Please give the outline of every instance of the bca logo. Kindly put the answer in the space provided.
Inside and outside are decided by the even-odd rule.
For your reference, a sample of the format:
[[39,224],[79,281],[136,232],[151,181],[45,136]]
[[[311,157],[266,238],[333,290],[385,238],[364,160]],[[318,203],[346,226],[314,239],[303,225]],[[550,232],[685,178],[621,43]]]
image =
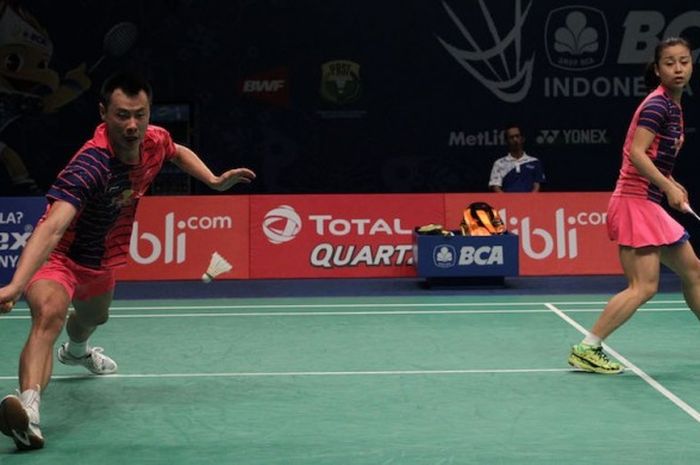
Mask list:
[[551,65],[560,69],[576,71],[592,69],[603,65],[608,50],[609,38],[606,18],[600,10],[583,6],[571,6],[555,9],[550,12],[547,19],[545,29],[545,43],[547,55]]
[[263,223],[263,231],[268,240],[274,244],[280,244],[290,241],[295,238],[300,231],[302,226],[300,217],[291,206],[286,205],[282,205],[272,210],[265,215]]
[[457,257],[456,251],[454,247],[450,245],[443,245],[436,246],[433,250],[433,262],[436,267],[445,268],[449,268],[455,266]]

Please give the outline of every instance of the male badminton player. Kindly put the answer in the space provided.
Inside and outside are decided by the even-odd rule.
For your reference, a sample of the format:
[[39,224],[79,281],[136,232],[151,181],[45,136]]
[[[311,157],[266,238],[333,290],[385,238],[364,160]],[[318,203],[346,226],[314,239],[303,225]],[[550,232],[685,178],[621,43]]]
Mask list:
[[688,239],[690,235],[660,205],[664,195],[670,207],[683,212],[688,201],[688,193],[672,176],[673,167],[684,138],[684,125],[681,101],[684,88],[688,83],[692,73],[692,58],[689,43],[681,38],[667,38],[659,43],[655,51],[654,61],[648,67],[646,79],[652,91],[638,107],[632,119],[623,148],[622,165],[615,189],[608,206],[607,225],[610,239],[618,242],[620,262],[628,282],[627,288],[610,299],[589,333],[582,342],[572,347],[568,361],[570,365],[586,371],[600,373],[620,373],[623,369],[620,363],[609,359],[601,347],[602,341],[630,318],[641,305],[653,297],[657,291],[661,263],[665,264],[681,278],[686,303],[700,319],[700,263]]
[[[223,191],[238,183],[250,183],[256,175],[249,169],[239,167],[215,176],[193,151],[174,142],[167,130],[149,124],[152,91],[147,81],[133,73],[118,73],[107,79],[102,87],[99,111],[103,122],[96,128],[93,138],[87,141],[61,172],[47,194],[48,206],[22,254],[11,282],[0,290],[0,312],[8,312],[23,292],[30,308],[32,320],[30,332],[20,357],[18,394],[5,397],[0,404],[0,431],[13,439],[18,449],[35,449],[43,447],[44,439],[39,427],[40,394],[51,380],[53,348],[65,322],[69,340],[58,348],[57,357],[60,362],[69,365],[80,365],[97,375],[115,373],[118,365],[99,348],[89,346],[89,337],[98,326],[106,322],[115,284],[114,269],[125,264],[137,204],[165,162],[169,161],[215,190]],[[68,315],[68,306],[72,302],[75,311]]]

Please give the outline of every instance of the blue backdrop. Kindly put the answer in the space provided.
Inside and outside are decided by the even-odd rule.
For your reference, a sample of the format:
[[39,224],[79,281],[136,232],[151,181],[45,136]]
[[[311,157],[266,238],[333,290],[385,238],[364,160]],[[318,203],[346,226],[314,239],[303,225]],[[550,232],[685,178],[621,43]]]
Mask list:
[[[49,66],[73,93],[51,111],[39,103],[6,116],[0,140],[16,152],[42,191],[98,123],[97,88],[106,75],[124,66],[141,69],[154,82],[156,102],[189,109],[182,117],[161,119],[163,125],[173,124],[178,140],[191,144],[215,170],[246,165],[258,171],[260,179],[241,193],[391,192],[486,191],[491,163],[504,153],[500,130],[509,121],[524,125],[527,152],[543,160],[547,191],[612,190],[619,166],[622,141],[634,109],[646,93],[640,77],[655,45],[663,36],[683,34],[700,47],[700,13],[687,2],[516,0],[493,2],[473,0],[294,1],[290,0],[190,1],[180,0],[55,2],[51,0],[28,0],[19,3],[35,20],[28,29],[36,35],[28,47],[42,47],[41,35],[47,36],[52,46]],[[694,76],[684,104],[688,135],[676,172],[700,205],[700,185],[692,173],[698,151],[698,76]],[[32,85],[28,59],[24,69],[2,71],[2,98],[8,100],[26,92],[42,99],[53,92],[47,86]],[[0,196],[25,193],[14,187],[0,164]],[[14,38],[0,26],[0,51],[12,49]],[[6,2],[1,22],[10,22]],[[210,193],[202,186],[194,185],[194,193]],[[122,28],[112,29],[125,21],[133,27]],[[84,76],[92,83],[76,85]]]

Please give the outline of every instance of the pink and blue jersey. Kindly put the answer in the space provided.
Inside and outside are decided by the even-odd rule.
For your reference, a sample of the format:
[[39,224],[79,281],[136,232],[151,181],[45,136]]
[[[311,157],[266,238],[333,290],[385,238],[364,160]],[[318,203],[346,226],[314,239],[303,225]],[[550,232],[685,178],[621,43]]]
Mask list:
[[655,134],[653,142],[646,152],[646,154],[662,174],[667,177],[671,175],[676,158],[684,140],[684,122],[681,108],[665,91],[663,87],[659,86],[647,96],[637,109],[628,130],[623,148],[623,158],[619,176],[613,196],[620,196],[644,198],[660,204],[664,194],[647,179],[639,173],[630,160],[630,150],[635,131],[639,127],[643,127]]
[[80,265],[95,269],[110,269],[125,265],[137,206],[140,198],[144,195],[164,163],[175,155],[176,148],[169,133],[165,129],[155,126],[148,126],[141,149],[140,163],[132,165],[123,163],[112,151],[109,145],[105,125],[101,124],[96,128],[93,138],[82,147],[61,172],[47,194],[49,204],[59,199],[74,205],[78,213],[53,253],[63,254]]

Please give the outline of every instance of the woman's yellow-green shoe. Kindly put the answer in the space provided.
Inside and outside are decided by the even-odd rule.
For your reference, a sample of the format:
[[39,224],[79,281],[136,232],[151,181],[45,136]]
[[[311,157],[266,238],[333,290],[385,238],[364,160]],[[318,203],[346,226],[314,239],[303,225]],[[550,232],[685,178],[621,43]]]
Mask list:
[[617,374],[622,372],[625,368],[620,363],[610,360],[601,347],[594,347],[580,342],[572,347],[568,360],[569,365],[585,371],[606,374]]

